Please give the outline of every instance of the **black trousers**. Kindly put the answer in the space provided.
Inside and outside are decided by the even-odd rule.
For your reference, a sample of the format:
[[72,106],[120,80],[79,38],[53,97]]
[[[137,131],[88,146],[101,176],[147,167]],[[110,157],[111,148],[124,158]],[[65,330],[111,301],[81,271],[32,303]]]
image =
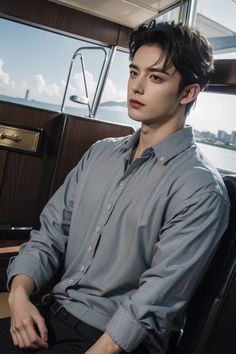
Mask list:
[[[31,350],[34,352],[41,354],[84,354],[98,339],[103,333],[102,331],[90,326],[71,315],[62,308],[60,311],[53,312],[50,308],[41,312],[45,319],[48,331],[48,338],[49,348],[47,349]],[[0,319],[0,353],[7,354],[19,354],[28,353],[32,351],[17,348],[19,347],[14,346],[10,333],[10,318]],[[144,347],[142,343],[137,349],[132,352],[132,354],[148,354],[148,351]],[[122,351],[123,354],[127,352]]]

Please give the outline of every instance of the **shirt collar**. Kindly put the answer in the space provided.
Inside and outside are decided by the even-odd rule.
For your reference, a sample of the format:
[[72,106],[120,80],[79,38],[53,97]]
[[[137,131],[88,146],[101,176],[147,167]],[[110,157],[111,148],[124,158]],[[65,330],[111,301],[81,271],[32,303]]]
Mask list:
[[[182,129],[170,135],[161,141],[159,143],[155,144],[151,147],[159,161],[165,163],[185,150],[195,143],[194,135],[193,134],[193,130],[191,126],[187,126]],[[123,152],[134,148],[137,143],[139,139],[141,129],[139,129],[131,136],[126,140],[125,140],[123,145],[120,151]]]
[[160,160],[163,164],[165,163],[185,150],[194,144],[195,144],[195,138],[194,140],[193,130],[191,126],[187,126],[170,135],[158,143],[152,146],[153,149],[159,161]]
[[132,135],[127,137],[127,139],[125,139],[120,149],[120,152],[125,152],[131,149],[132,150],[136,145],[138,143],[141,129],[139,129],[132,134]]

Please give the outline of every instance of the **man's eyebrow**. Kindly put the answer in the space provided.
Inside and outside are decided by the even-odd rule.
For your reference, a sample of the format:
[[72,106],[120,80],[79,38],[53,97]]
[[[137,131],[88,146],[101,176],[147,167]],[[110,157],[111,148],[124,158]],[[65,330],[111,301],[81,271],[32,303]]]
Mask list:
[[[147,69],[146,67],[146,71],[151,72],[157,72],[165,74],[169,76],[171,75],[166,71],[164,69],[152,67],[148,67]],[[129,66],[129,68],[133,68],[134,69],[139,70],[139,67],[136,65],[132,63]]]

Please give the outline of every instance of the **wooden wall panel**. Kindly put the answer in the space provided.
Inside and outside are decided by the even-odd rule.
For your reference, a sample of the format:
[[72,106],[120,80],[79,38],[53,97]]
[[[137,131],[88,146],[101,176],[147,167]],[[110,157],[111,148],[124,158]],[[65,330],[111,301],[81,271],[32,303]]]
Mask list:
[[3,150],[0,150],[0,191],[1,191],[3,179],[4,178],[5,164],[6,166],[7,156],[8,152]]
[[215,72],[210,83],[218,85],[222,84],[227,85],[231,85],[236,86],[236,60],[234,59],[220,59],[215,61]]
[[210,82],[210,84],[205,91],[212,92],[230,94],[236,94],[236,59],[220,59],[215,61],[215,71]]
[[[42,153],[39,157],[19,152],[8,151],[7,158],[4,165],[4,177],[2,181],[0,193],[0,224],[19,224],[36,226],[38,223],[38,216],[42,208],[47,201],[54,167],[59,146],[64,117],[59,115],[55,112],[46,111],[20,105],[0,102],[0,121],[5,121],[10,125],[11,123],[20,125],[21,127],[36,128],[42,128],[44,131],[44,137],[42,147]],[[1,154],[5,154],[5,150],[0,149]]]
[[117,45],[121,47],[126,48],[128,51],[129,44],[129,40],[130,36],[133,31],[132,29],[127,27],[121,26],[119,34],[118,39]]
[[111,22],[67,7],[44,0],[20,0],[20,7],[19,4],[19,0],[0,0],[0,10],[3,15],[15,17],[22,20],[29,21],[34,23],[70,33],[94,40],[103,42],[109,45],[115,45],[117,44],[121,46],[127,42],[126,37],[129,37],[131,30],[124,26],[117,24]]

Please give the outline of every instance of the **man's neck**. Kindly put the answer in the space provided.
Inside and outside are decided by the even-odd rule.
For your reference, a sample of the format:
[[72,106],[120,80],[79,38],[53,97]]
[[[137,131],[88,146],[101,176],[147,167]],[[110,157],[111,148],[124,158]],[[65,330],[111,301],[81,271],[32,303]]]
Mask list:
[[147,125],[143,123],[142,123],[139,142],[137,147],[138,153],[139,156],[136,156],[136,158],[140,156],[144,150],[155,144],[156,144],[170,135],[181,129],[185,126],[185,118],[181,119],[176,122],[176,121],[172,124],[168,124],[158,126],[160,127]]

